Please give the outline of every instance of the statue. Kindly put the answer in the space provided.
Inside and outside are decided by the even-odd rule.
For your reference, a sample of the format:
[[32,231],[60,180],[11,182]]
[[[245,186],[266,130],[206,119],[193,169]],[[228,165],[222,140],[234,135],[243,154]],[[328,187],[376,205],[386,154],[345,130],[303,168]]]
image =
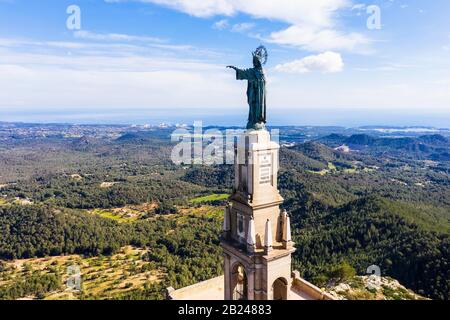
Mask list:
[[259,46],[253,54],[253,63],[254,67],[249,69],[243,69],[243,70],[233,66],[228,66],[226,67],[236,70],[236,80],[248,80],[247,96],[249,107],[249,114],[247,126],[247,129],[261,130],[265,129],[266,117],[266,81],[264,73],[263,66],[267,61],[268,54],[266,48],[263,46]]

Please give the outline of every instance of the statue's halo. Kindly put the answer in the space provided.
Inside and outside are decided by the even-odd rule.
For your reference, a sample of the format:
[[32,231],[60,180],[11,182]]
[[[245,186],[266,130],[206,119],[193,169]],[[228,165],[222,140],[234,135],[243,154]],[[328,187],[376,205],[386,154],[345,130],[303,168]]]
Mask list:
[[253,52],[253,56],[257,57],[261,63],[263,65],[265,65],[267,63],[268,57],[268,52],[265,46],[261,45]]

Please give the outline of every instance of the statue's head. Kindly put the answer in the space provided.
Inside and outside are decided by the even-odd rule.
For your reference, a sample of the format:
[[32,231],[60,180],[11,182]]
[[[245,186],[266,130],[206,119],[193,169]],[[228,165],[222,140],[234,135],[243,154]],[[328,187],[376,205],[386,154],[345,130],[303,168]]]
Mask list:
[[257,58],[257,57],[253,55],[253,66],[256,68],[262,68],[262,64],[260,60],[260,59]]
[[264,46],[260,46],[252,53],[253,59],[253,64],[255,68],[262,68],[262,67],[267,61],[268,55],[267,50]]

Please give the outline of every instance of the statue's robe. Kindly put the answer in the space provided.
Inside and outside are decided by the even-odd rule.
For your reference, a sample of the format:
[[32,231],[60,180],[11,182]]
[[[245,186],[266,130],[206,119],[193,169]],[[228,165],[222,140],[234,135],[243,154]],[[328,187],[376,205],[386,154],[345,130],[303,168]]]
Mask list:
[[266,121],[266,93],[265,86],[266,82],[264,73],[262,68],[253,68],[249,69],[243,69],[245,70],[237,69],[236,72],[236,76],[237,80],[248,80],[247,96],[248,100],[249,108],[249,117],[247,127],[247,129],[259,129],[265,125]]

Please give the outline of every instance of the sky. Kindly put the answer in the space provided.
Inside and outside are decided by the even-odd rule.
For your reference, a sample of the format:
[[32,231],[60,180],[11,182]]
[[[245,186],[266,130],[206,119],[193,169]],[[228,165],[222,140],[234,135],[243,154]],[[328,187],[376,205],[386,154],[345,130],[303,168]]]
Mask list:
[[268,122],[275,125],[423,125],[450,127],[450,2],[446,0],[370,0],[366,2],[345,0],[59,0],[0,0],[0,121],[110,123],[186,122],[201,120],[209,124],[244,124],[248,109],[245,93],[246,83],[235,79],[235,74],[224,66],[251,67],[251,52],[261,44],[267,47],[269,55],[265,70],[267,76]]

